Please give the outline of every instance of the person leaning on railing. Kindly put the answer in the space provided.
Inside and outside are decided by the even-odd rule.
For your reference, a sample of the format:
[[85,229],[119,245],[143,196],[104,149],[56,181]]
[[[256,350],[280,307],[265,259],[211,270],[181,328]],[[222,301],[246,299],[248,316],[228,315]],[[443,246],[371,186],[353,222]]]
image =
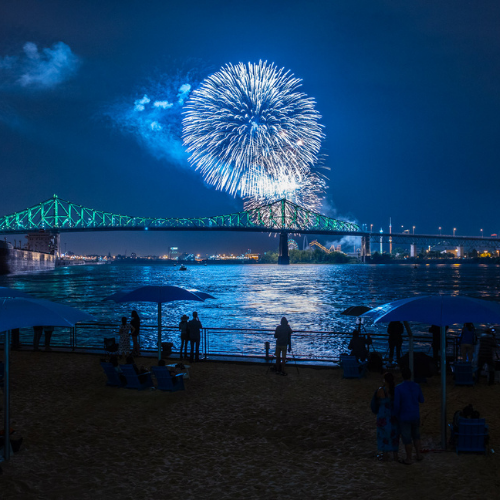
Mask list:
[[276,328],[274,336],[276,339],[276,374],[287,375],[285,369],[287,346],[290,353],[291,349],[291,337],[292,331],[287,321],[286,317],[282,317],[280,325]]

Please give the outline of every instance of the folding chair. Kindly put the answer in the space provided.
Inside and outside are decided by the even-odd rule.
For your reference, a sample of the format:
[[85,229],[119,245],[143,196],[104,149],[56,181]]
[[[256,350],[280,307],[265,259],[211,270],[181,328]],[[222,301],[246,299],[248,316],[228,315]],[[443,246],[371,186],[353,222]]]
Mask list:
[[457,454],[461,452],[481,452],[485,454],[487,453],[487,445],[486,447],[488,432],[488,427],[485,423],[485,419],[476,419],[460,418],[459,423],[458,432],[456,432],[456,450]]
[[184,381],[184,376],[182,373],[178,374],[173,377],[168,369],[164,366],[152,366],[151,370],[157,381],[157,389],[165,391],[176,392],[174,391],[185,390]]

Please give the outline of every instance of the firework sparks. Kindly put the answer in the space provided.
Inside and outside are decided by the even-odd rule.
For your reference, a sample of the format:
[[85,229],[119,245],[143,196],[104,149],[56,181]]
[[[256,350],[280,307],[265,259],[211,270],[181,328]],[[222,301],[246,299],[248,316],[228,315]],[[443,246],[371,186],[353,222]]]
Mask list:
[[[320,149],[323,133],[319,122],[320,115],[315,109],[313,99],[298,91],[301,80],[284,70],[262,61],[257,64],[227,65],[204,81],[199,88],[192,92],[185,106],[183,125],[183,140],[189,154],[189,160],[202,174],[207,183],[234,195],[253,198],[252,203],[264,199],[274,198],[285,187],[287,192],[303,190]],[[290,190],[290,185],[296,185],[295,190]]]
[[322,202],[326,187],[326,179],[324,175],[314,172],[310,172],[300,179],[296,179],[285,176],[278,180],[270,178],[263,177],[261,183],[264,188],[262,196],[256,196],[245,199],[244,206],[244,210],[250,210],[276,201],[284,198],[304,208],[313,212],[320,212]]

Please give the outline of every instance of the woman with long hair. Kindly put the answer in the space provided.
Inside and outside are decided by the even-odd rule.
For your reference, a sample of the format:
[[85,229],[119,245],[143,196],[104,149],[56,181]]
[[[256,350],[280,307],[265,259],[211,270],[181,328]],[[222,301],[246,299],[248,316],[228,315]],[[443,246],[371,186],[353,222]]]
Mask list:
[[377,391],[378,406],[377,421],[377,443],[378,449],[382,454],[381,459],[384,461],[390,461],[390,452],[393,453],[394,460],[398,460],[399,438],[399,431],[397,418],[393,415],[393,407],[395,383],[394,377],[392,373],[387,372],[383,376],[383,384]]

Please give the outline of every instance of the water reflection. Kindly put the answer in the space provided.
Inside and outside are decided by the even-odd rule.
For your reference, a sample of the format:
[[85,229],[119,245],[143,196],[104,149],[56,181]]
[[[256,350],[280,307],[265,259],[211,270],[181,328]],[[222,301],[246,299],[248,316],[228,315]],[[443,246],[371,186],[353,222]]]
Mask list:
[[[147,303],[117,303],[102,300],[120,289],[132,289],[145,284],[165,284],[197,289],[213,294],[217,298],[203,303],[174,302],[163,306],[163,325],[177,325],[182,315],[197,310],[203,325],[208,327],[274,329],[283,315],[288,317],[293,329],[311,331],[339,331],[350,332],[354,327],[354,319],[339,314],[351,305],[365,305],[373,307],[389,301],[406,297],[439,293],[498,299],[500,292],[500,267],[476,265],[426,265],[415,269],[410,265],[297,265],[286,267],[259,265],[237,265],[189,266],[187,272],[180,272],[177,267],[160,264],[137,265],[124,264],[62,268],[50,272],[13,276],[0,276],[0,285],[17,288],[36,297],[52,300],[80,308],[96,316],[100,321],[117,323],[122,315],[129,316],[132,309],[137,309],[145,324],[155,325],[157,321],[157,305]],[[340,350],[344,345],[342,340],[327,338],[318,333],[302,338],[301,349],[308,352],[320,352],[331,349],[333,341]],[[242,348],[255,341],[254,337],[242,335],[230,340],[224,333],[224,340]],[[370,331],[385,333],[386,325],[366,325]],[[415,332],[427,332],[428,325],[414,325]],[[263,344],[266,338],[264,334],[258,341]]]

